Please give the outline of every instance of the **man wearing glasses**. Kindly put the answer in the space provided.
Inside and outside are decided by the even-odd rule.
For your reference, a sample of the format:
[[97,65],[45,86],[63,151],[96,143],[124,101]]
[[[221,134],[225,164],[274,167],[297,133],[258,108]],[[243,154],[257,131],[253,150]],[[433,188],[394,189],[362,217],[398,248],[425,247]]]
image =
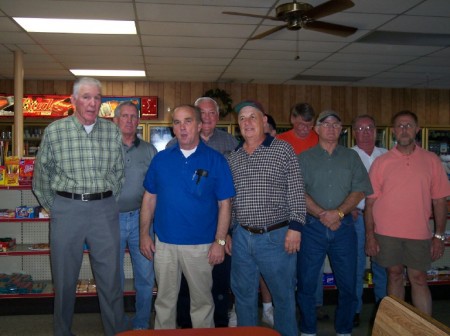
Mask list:
[[[416,134],[420,131],[416,114],[408,110],[399,112],[392,117],[393,132],[398,144],[386,154],[376,159],[370,169],[370,178],[375,192],[366,199],[365,219],[366,229],[366,253],[374,258],[379,265],[387,268],[388,278],[388,294],[404,299],[405,295],[404,282],[404,272],[405,266],[411,287],[412,304],[430,316],[432,312],[432,299],[427,283],[427,272],[432,262],[442,257],[445,249],[445,229],[447,217],[447,198],[450,194],[450,184],[438,156],[423,149],[415,143]],[[430,230],[429,219],[433,211],[435,225],[434,234]]]
[[[385,148],[375,147],[376,135],[376,127],[374,117],[367,115],[360,115],[353,119],[352,125],[353,133],[356,145],[351,148],[356,151],[361,159],[367,171],[368,171],[376,158],[388,151]],[[366,264],[365,243],[365,230],[363,217],[363,213],[365,205],[364,199],[358,203],[357,207],[353,212],[355,220],[355,228],[357,236],[357,266],[356,289],[357,301],[353,323],[356,328],[360,323],[360,314],[362,307],[363,281]],[[387,283],[386,269],[380,266],[373,260],[371,265],[373,276],[375,302],[377,303],[386,295]]]
[[353,317],[356,300],[356,235],[351,212],[364,197],[372,193],[369,177],[364,165],[356,152],[338,144],[340,133],[342,128],[341,119],[337,112],[330,110],[326,110],[319,115],[316,121],[315,130],[319,137],[319,143],[310,149],[301,153],[298,157],[304,177],[307,214],[306,223],[302,228],[302,241],[298,258],[298,270],[299,274],[297,288],[299,297],[300,315],[300,330],[302,335],[316,335],[317,331],[315,311],[315,292],[317,288],[317,281],[326,253],[331,261],[339,293],[335,321],[335,328],[337,335],[350,335],[353,327]]

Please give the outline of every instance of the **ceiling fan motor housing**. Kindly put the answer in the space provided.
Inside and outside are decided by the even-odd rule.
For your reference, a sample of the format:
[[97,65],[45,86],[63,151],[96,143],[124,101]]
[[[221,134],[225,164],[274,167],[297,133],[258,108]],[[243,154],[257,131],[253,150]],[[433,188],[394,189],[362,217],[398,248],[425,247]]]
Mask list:
[[[276,17],[281,20],[287,22],[288,24],[287,28],[290,30],[298,30],[302,28],[302,24],[304,13],[313,8],[312,5],[306,3],[292,2],[293,3],[288,3],[280,5],[276,8]],[[306,20],[306,15],[305,18]]]

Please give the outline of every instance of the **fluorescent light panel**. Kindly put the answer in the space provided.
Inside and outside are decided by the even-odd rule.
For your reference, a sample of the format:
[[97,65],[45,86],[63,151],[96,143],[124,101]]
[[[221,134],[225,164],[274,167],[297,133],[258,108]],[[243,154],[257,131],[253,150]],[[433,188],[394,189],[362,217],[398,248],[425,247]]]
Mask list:
[[28,32],[60,33],[98,34],[137,34],[136,30],[135,21],[102,20],[93,20],[71,19],[60,19],[38,18],[27,18],[15,17],[14,20]]
[[139,70],[104,70],[76,69],[70,69],[71,72],[76,76],[89,76],[112,77],[145,77],[145,71]]

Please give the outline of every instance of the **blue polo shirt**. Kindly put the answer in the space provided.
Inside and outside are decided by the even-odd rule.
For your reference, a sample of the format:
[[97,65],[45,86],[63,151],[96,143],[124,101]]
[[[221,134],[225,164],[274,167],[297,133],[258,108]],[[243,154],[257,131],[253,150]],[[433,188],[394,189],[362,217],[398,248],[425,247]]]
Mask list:
[[217,226],[218,214],[218,201],[233,197],[235,193],[232,177],[228,164],[223,155],[200,141],[196,151],[186,159],[177,144],[158,153],[153,159],[147,172],[144,182],[144,187],[149,193],[157,195],[157,199],[153,225],[155,231],[160,241],[171,244],[186,245],[206,244],[214,241]]

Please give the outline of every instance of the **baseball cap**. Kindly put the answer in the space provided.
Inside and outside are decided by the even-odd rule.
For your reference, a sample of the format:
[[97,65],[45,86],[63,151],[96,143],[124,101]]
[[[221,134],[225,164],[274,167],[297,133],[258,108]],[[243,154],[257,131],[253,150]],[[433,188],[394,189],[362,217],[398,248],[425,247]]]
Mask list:
[[332,116],[341,121],[341,119],[338,113],[332,110],[326,110],[322,112],[321,112],[318,117],[316,121],[316,124],[323,122],[325,119],[331,116]]
[[262,104],[257,101],[253,100],[244,100],[236,105],[234,109],[239,115],[240,110],[245,107],[252,107],[257,109],[263,113],[265,113]]

